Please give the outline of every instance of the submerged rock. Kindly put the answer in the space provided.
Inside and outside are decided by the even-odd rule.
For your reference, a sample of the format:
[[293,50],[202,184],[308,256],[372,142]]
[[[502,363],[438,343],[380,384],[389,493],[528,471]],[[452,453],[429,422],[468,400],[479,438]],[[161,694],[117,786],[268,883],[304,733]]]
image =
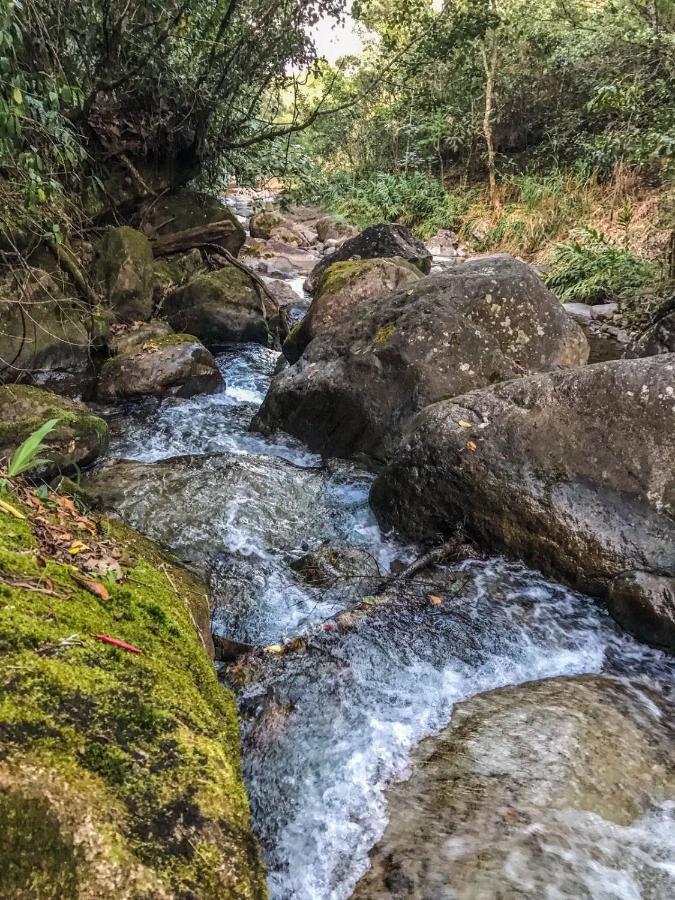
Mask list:
[[579,587],[606,596],[617,619],[643,639],[669,646],[675,642],[675,477],[675,353],[644,359],[600,363],[570,372],[536,375],[428,406],[412,423],[390,465],[375,483],[370,497],[381,520],[419,538],[449,532],[462,522],[476,538],[501,547],[567,579]]
[[0,288],[0,382],[31,381],[64,394],[76,394],[89,385],[95,374],[90,353],[97,336],[106,330],[107,324],[101,310],[84,308],[82,303],[66,296],[51,276],[41,269],[30,269],[5,279]]
[[351,308],[351,314],[335,321],[331,330],[311,340],[299,362],[276,376],[253,426],[261,430],[283,429],[305,441],[313,451],[332,456],[348,456],[358,453],[385,460],[395,448],[406,424],[423,406],[480,387],[532,372],[584,364],[589,350],[584,335],[530,267],[505,254],[473,259],[441,275],[423,278],[406,290],[361,301]]
[[314,337],[331,331],[340,320],[349,318],[355,305],[364,300],[386,293],[405,290],[421,278],[420,271],[411,263],[396,257],[384,259],[370,259],[334,263],[323,275],[314,298],[306,315],[284,342],[283,349],[284,356],[292,363],[297,362],[306,347]]
[[318,263],[309,275],[307,285],[310,292],[314,292],[318,286],[325,270],[334,263],[352,259],[364,259],[394,257],[402,258],[413,264],[424,274],[429,274],[432,258],[430,253],[422,242],[405,226],[397,224],[388,224],[382,223],[367,228],[356,236],[346,241],[331,254]]
[[0,565],[3,575],[0,611],[0,675],[2,682],[0,789],[0,896],[10,898],[153,898],[157,900],[193,896],[211,900],[228,897],[262,900],[267,896],[262,862],[250,824],[249,808],[242,777],[236,709],[231,693],[217,683],[212,663],[206,586],[140,535],[118,522],[99,520],[85,530],[79,513],[56,523],[57,542],[65,527],[105,564],[109,559],[118,575],[102,583],[73,565],[81,559],[56,557],[47,524],[33,523],[34,509],[21,507],[28,518],[21,520],[0,510]]
[[36,467],[35,473],[47,477],[92,463],[108,446],[108,427],[104,420],[91,414],[84,404],[64,398],[43,389],[25,385],[0,385],[0,457],[7,459],[26,438],[49,420],[55,418],[59,420],[58,424],[45,438],[43,442],[48,449],[38,455],[49,463]]
[[129,322],[148,319],[152,316],[154,282],[153,255],[150,243],[145,235],[127,226],[110,228],[96,245],[95,277],[100,289],[109,302],[117,319],[122,322]]
[[672,763],[673,740],[667,722],[672,713],[657,695],[649,695],[641,684],[627,685],[606,676],[546,679],[481,695],[456,707],[450,725],[438,736],[426,740],[415,753],[415,768],[409,781],[388,788],[388,827],[371,855],[371,867],[352,895],[355,900],[385,900],[495,897],[592,896],[598,876],[606,889],[608,873],[628,868],[636,896],[666,896],[672,883],[668,865],[648,864],[638,833],[643,816],[658,815],[660,802],[673,795],[675,774]]
[[233,266],[226,266],[221,269],[198,276],[168,296],[165,301],[163,311],[172,326],[179,331],[195,335],[208,346],[216,346],[227,342],[252,341],[266,345],[270,342],[270,332],[265,304],[259,295],[257,286],[247,274]]
[[171,334],[149,339],[129,347],[106,362],[101,370],[98,388],[99,399],[109,400],[148,395],[164,397],[169,396],[186,398],[202,393],[214,393],[224,387],[224,381],[212,355],[194,336],[182,334]]
[[317,588],[330,589],[339,588],[345,603],[370,593],[377,588],[383,577],[376,559],[366,549],[326,542],[315,551],[308,553],[291,563],[291,568],[301,576],[305,582]]

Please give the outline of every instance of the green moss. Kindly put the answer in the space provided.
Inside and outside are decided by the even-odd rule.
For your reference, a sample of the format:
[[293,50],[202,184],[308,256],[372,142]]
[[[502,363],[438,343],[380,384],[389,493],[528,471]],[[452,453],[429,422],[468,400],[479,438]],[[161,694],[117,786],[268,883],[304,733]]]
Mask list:
[[375,343],[382,344],[386,343],[389,339],[397,330],[395,324],[390,324],[380,328],[377,333],[374,339]]
[[[10,878],[26,880],[32,867],[41,872],[40,846],[69,847],[78,821],[88,815],[99,849],[97,858],[128,860],[126,866],[181,896],[213,897],[254,898],[266,896],[256,845],[251,835],[247,800],[241,777],[237,720],[233,696],[219,685],[195,623],[208,629],[208,600],[204,585],[149,542],[118,522],[102,523],[125,563],[125,580],[107,583],[111,595],[106,601],[84,589],[69,566],[45,556],[44,547],[38,549],[30,523],[0,512],[0,677],[4,686],[0,702],[0,738],[6,767],[33,766],[20,775],[0,775],[0,788],[19,796],[29,791],[39,797],[45,823],[50,809],[60,822],[37,841],[34,852],[26,841],[34,816],[28,815],[20,828],[14,827],[9,849],[0,848],[0,897],[13,896]],[[78,859],[64,849],[65,878],[75,877],[90,884],[92,859]],[[17,874],[6,855],[24,840],[29,866]],[[139,655],[97,641],[95,634],[106,634],[142,649]],[[41,785],[47,774],[66,785],[53,794]],[[203,880],[203,847],[213,865],[208,885]],[[12,816],[15,800],[6,800],[0,816]],[[121,896],[112,883],[108,891],[91,896]],[[45,591],[28,590],[32,584],[44,586]]]
[[317,292],[317,297],[327,293],[336,293],[351,281],[356,275],[372,266],[374,260],[349,260],[351,261],[336,262],[332,264],[326,269],[321,278]]

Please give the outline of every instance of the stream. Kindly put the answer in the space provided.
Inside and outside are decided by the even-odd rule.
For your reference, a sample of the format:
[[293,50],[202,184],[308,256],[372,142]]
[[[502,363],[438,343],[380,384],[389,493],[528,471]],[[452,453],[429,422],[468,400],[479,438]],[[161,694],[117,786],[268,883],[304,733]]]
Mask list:
[[[239,691],[245,773],[255,827],[264,848],[271,896],[277,900],[339,900],[350,897],[387,822],[386,785],[409,776],[411,754],[422,739],[446,726],[456,703],[497,687],[561,675],[605,673],[654,692],[672,704],[675,668],[671,659],[622,633],[598,604],[524,567],[499,558],[469,561],[434,572],[428,589],[443,596],[442,604],[429,603],[425,590],[374,609],[348,629],[320,626],[363,594],[350,583],[318,588],[305,583],[289,564],[326,540],[366,550],[383,575],[398,561],[412,560],[420,551],[381,533],[367,503],[371,474],[345,462],[323,462],[290,437],[266,438],[247,429],[264,396],[280,354],[257,345],[227,347],[216,357],[227,386],[223,393],[184,400],[148,401],[117,407],[110,418],[113,440],[107,457],[153,463],[175,460],[170,501],[151,477],[129,493],[121,509],[130,522],[209,572],[215,599],[214,630],[228,638],[267,645],[314,627],[308,651],[272,658]],[[662,897],[675,894],[675,810],[667,804],[634,828],[604,828],[609,868],[603,891],[594,890],[585,875],[597,854],[598,828],[570,820],[565,870],[579,873],[577,893],[565,893],[551,866],[551,885],[545,896]],[[528,890],[526,880],[510,896],[544,896]]]

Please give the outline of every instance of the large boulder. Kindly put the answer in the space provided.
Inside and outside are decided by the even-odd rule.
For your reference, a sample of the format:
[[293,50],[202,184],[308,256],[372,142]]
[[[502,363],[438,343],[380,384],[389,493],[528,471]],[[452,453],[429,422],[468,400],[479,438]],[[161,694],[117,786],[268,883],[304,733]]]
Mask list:
[[570,372],[535,375],[431,405],[413,421],[390,465],[374,483],[371,498],[380,520],[418,538],[449,532],[462,522],[476,538],[503,548],[571,581],[581,589],[605,596],[618,621],[646,640],[669,646],[675,642],[675,353],[642,359],[600,363]]
[[132,346],[107,361],[101,369],[98,391],[99,399],[110,400],[149,395],[162,397],[169,396],[187,398],[202,393],[213,393],[224,388],[223,378],[211,353],[193,336],[182,334],[171,334],[144,341],[141,345]]
[[358,229],[354,225],[338,220],[331,216],[324,216],[316,222],[315,226],[318,238],[323,243],[330,240],[342,242],[358,235]]
[[153,294],[154,286],[153,253],[147,237],[139,231],[126,226],[109,229],[97,244],[94,268],[96,280],[101,291],[110,304],[117,319],[122,322],[150,319],[153,311]]
[[395,448],[408,421],[426,405],[480,387],[532,372],[584,364],[589,349],[580,327],[570,319],[530,267],[508,256],[499,255],[469,260],[443,274],[423,278],[405,291],[364,300],[353,307],[350,316],[338,319],[330,332],[319,335],[308,345],[298,363],[275,377],[254,425],[260,430],[282,429],[304,440],[314,451],[339,457],[360,453],[384,460]]
[[47,459],[48,463],[37,467],[36,473],[44,476],[72,470],[92,462],[108,447],[108,426],[104,420],[91,414],[82,403],[64,398],[43,389],[26,385],[0,385],[0,458],[8,459],[23,441],[50,419],[59,419],[58,425],[43,439],[48,449],[39,454],[40,458]]
[[626,358],[637,358],[666,353],[675,353],[675,294],[661,305],[654,315],[649,325],[629,346],[625,354]]
[[424,274],[429,274],[433,258],[423,243],[411,233],[407,227],[402,225],[381,223],[367,228],[356,236],[346,241],[331,254],[318,263],[308,277],[307,286],[311,293],[315,291],[325,270],[334,263],[352,259],[364,259],[388,257],[400,257],[412,263]]
[[318,335],[332,331],[336,322],[351,315],[353,307],[361,301],[384,293],[405,290],[421,278],[420,270],[405,260],[397,258],[347,261],[336,263],[326,270],[319,284],[318,289],[306,315],[287,338],[283,346],[284,355],[292,363],[296,362],[312,339]]
[[371,867],[352,894],[354,900],[409,900],[413,898],[523,898],[596,896],[594,885],[604,894],[610,872],[616,883],[630,884],[630,896],[667,896],[672,889],[672,873],[659,863],[647,864],[643,836],[651,816],[654,828],[675,789],[670,722],[673,706],[640,683],[624,684],[606,676],[556,678],[493,691],[460,704],[454,711],[449,727],[417,748],[412,778],[388,788],[388,828],[371,854]]
[[202,192],[184,189],[153,200],[145,214],[146,221],[156,236],[164,236],[200,226],[225,221],[231,222],[234,227],[231,233],[216,242],[237,257],[246,239],[245,230],[231,210],[216,197]]
[[95,374],[91,356],[92,347],[107,328],[107,323],[101,310],[84,307],[82,303],[64,295],[50,275],[40,269],[29,269],[25,272],[8,276],[0,285],[0,382],[29,381],[66,394],[77,394],[86,389]]
[[198,276],[168,296],[162,310],[175,330],[193,334],[208,346],[216,346],[227,342],[250,341],[266,344],[270,341],[269,312],[259,294],[257,286],[247,274],[234,266],[226,266],[221,269]]

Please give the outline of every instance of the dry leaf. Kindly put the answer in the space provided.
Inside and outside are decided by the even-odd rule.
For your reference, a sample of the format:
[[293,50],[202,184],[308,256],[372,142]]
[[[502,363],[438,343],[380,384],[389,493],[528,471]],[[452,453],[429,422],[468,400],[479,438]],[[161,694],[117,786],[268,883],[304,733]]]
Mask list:
[[474,451],[477,449],[477,445],[472,441],[467,442],[467,448],[472,451]]
[[465,420],[458,420],[458,425],[463,428],[468,428],[472,427],[472,423],[469,422]]
[[442,598],[439,596],[430,594],[428,595],[427,595],[429,600],[431,604],[436,605],[441,605],[442,603]]

